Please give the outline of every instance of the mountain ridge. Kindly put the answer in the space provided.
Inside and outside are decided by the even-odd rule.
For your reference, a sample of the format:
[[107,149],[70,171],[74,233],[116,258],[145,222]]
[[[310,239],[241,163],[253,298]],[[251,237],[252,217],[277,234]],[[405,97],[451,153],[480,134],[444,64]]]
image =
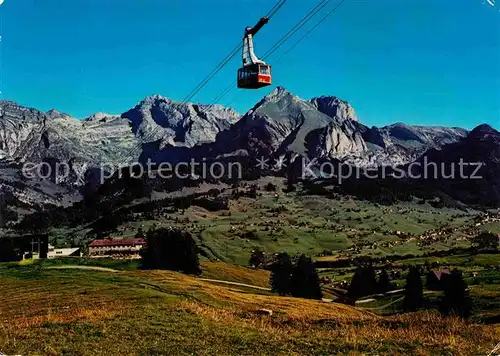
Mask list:
[[297,155],[313,158],[331,158],[360,166],[399,165],[414,161],[429,149],[439,149],[443,146],[463,139],[470,132],[464,129],[433,126],[419,126],[397,123],[381,127],[368,127],[359,121],[353,107],[346,101],[337,97],[324,95],[303,100],[283,87],[278,87],[259,101],[246,113],[241,115],[232,109],[219,105],[208,105],[177,102],[160,95],[150,95],[122,114],[95,113],[81,121],[54,109],[45,112],[19,105],[11,101],[0,101],[0,152],[3,158],[19,162],[32,161],[38,163],[49,159],[65,162],[71,162],[80,176],[93,166],[107,164],[116,166],[129,164],[150,158],[157,162],[166,161],[174,162],[191,157],[203,157],[214,158],[234,155],[263,156],[275,157]]

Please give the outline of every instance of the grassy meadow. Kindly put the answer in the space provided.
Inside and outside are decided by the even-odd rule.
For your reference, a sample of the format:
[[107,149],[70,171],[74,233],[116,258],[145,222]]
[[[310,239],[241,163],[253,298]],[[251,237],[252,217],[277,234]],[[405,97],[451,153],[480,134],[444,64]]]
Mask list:
[[[230,198],[229,209],[215,212],[196,206],[160,216],[154,220],[129,221],[123,224],[113,236],[120,237],[133,237],[140,228],[146,230],[153,226],[176,226],[192,232],[203,252],[202,258],[240,265],[247,265],[251,251],[257,247],[269,254],[280,252],[304,253],[313,257],[322,257],[327,252],[326,258],[335,259],[341,256],[349,258],[363,256],[379,257],[390,256],[420,255],[457,248],[470,248],[470,238],[480,229],[495,231],[500,230],[500,222],[485,223],[476,228],[474,219],[480,212],[468,209],[435,208],[428,204],[419,204],[415,202],[403,202],[390,206],[384,206],[365,201],[355,200],[348,197],[338,197],[334,199],[324,196],[307,195],[297,192],[285,194],[281,192],[283,180],[267,178],[259,182],[258,198],[241,197],[237,199]],[[66,241],[64,236],[72,236],[73,240],[82,241],[86,226],[71,230],[54,230],[51,237],[55,243]],[[446,229],[450,231],[436,238],[428,238],[423,244],[421,238],[432,231],[441,231]],[[265,186],[272,179],[279,193],[278,198],[273,191],[266,191]],[[231,198],[231,190],[227,189],[221,194]]]
[[[54,269],[36,263],[31,265],[0,264],[0,317],[2,321],[0,332],[0,350],[8,354],[37,355],[192,355],[211,355],[215,354],[236,355],[326,355],[415,355],[464,355],[487,354],[500,339],[500,326],[473,324],[454,318],[442,318],[434,312],[427,311],[384,317],[370,311],[341,304],[261,294],[258,290],[241,289],[235,286],[223,286],[174,272],[162,271],[118,270],[114,272]],[[251,271],[244,268],[211,264],[203,266],[207,277],[230,277],[235,280],[257,283],[262,283],[268,277],[257,271],[256,276],[248,277]],[[261,308],[273,310],[272,316],[257,314]]]
[[[500,254],[470,254],[471,239],[482,231],[500,232],[500,222],[484,217],[484,213],[470,209],[435,208],[423,202],[403,202],[389,206],[337,196],[331,197],[282,192],[283,180],[267,178],[259,183],[258,195],[255,199],[244,197],[229,200],[229,209],[215,212],[196,206],[160,214],[153,220],[140,219],[122,224],[112,237],[133,237],[139,229],[172,226],[191,231],[198,243],[203,273],[197,277],[166,271],[145,271],[140,269],[140,261],[74,258],[4,264],[0,264],[0,353],[29,355],[364,355],[487,355],[500,340],[500,269]],[[424,290],[425,308],[415,313],[403,312],[403,291],[408,266],[417,265],[424,269],[445,267],[461,269],[473,302],[473,316],[468,322],[454,317],[442,318],[435,308],[443,292]],[[328,281],[322,285],[324,302],[277,296],[269,290],[269,271],[247,268],[250,254],[256,247],[270,255],[278,252],[305,253],[317,263],[319,276]],[[356,270],[352,265],[330,267],[334,261],[350,261],[366,256],[379,258],[374,268],[386,268],[390,273],[394,293],[368,297],[352,306],[337,303]],[[74,229],[59,229],[51,231],[51,242],[57,246],[84,243],[90,226],[80,226]],[[276,184],[279,194],[263,189],[270,179]],[[272,309],[272,315],[261,315],[260,309]],[[221,194],[230,197],[231,191],[227,190]],[[447,252],[440,256],[431,255],[441,251]]]

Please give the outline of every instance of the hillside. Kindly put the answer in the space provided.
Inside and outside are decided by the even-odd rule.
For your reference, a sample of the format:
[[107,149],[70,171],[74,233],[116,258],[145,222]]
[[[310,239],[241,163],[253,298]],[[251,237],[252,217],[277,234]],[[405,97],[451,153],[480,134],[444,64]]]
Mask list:
[[[252,182],[240,182],[238,189],[222,184],[206,184],[173,191],[154,191],[149,193],[151,198],[129,198],[125,195],[112,198],[106,196],[99,202],[93,203],[91,211],[81,204],[36,214],[25,219],[18,227],[22,230],[48,231],[53,245],[62,246],[68,243],[84,244],[102,232],[104,236],[133,237],[140,228],[145,231],[151,227],[172,226],[191,232],[197,240],[202,258],[247,265],[252,249],[259,247],[267,253],[286,251],[290,253],[305,253],[312,256],[326,255],[356,259],[368,257],[376,258],[420,256],[471,249],[473,238],[482,231],[495,231],[500,225],[500,217],[497,210],[490,210],[488,214],[480,210],[458,204],[430,199],[426,201],[413,197],[385,205],[334,192],[331,187],[319,187],[299,186],[296,192],[282,193],[286,185],[286,179],[275,177],[266,177]],[[130,185],[116,186],[119,191],[144,191],[139,181],[138,186]],[[255,197],[248,193],[255,188]],[[114,190],[108,193],[114,197]],[[276,190],[269,190],[269,185]]]
[[[0,265],[0,282],[3,286],[0,296],[0,317],[3,326],[0,330],[0,350],[8,354],[43,355],[78,354],[86,355],[133,354],[157,355],[162,354],[237,355],[241,354],[278,355],[302,354],[315,355],[327,354],[358,355],[376,351],[378,355],[413,354],[448,354],[463,355],[484,354],[490,351],[500,337],[499,330],[495,326],[473,325],[453,318],[443,319],[431,313],[419,313],[388,317],[378,317],[371,313],[340,304],[257,294],[234,287],[216,285],[173,272],[159,271],[150,272],[138,271],[101,272],[97,271],[55,270],[33,266]],[[273,310],[272,316],[258,316],[257,311],[262,308]]]

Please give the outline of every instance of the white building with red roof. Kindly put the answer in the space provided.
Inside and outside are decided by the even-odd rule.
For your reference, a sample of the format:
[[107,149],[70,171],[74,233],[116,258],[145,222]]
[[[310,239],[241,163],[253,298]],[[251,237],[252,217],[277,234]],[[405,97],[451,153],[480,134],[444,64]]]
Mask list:
[[130,258],[128,259],[140,258],[139,251],[147,244],[144,238],[109,238],[107,239],[101,239],[93,240],[88,246],[88,253],[90,258],[100,258],[104,257],[121,259],[122,258]]

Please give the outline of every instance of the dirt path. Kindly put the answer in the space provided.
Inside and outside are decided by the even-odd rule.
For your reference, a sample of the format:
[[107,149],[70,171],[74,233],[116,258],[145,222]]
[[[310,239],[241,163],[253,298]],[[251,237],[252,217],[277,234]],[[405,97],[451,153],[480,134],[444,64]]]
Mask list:
[[368,298],[370,299],[359,300],[354,303],[359,304],[360,304],[376,301],[376,299],[372,298]]
[[404,299],[404,296],[403,296],[389,303],[382,306],[369,308],[361,307],[365,310],[379,310],[384,309],[398,302],[399,302]]
[[[222,280],[212,279],[203,278],[199,278],[199,280],[210,282],[236,286],[246,287],[259,290],[267,291],[271,291],[271,288],[264,287],[246,284],[242,283],[226,281]],[[334,300],[330,299],[324,298],[321,300],[324,302],[331,302]]]
[[[366,310],[375,310],[384,309],[391,305],[392,305],[404,299],[405,297],[403,296],[382,306],[370,308],[360,307]],[[356,305],[375,301],[378,299],[370,298],[368,299],[360,300],[355,303]],[[424,291],[423,293],[424,295],[428,294],[432,294],[436,292],[433,291]],[[393,293],[386,293],[389,294],[395,294]],[[398,292],[400,291],[399,289]]]
[[46,269],[68,269],[87,270],[99,271],[108,272],[120,272],[117,270],[112,269],[108,268],[95,266],[88,266],[68,265],[60,265],[62,266],[57,266],[43,267]]
[[[258,286],[242,283],[222,280],[203,278],[197,278],[202,281],[215,283],[219,283],[227,285],[243,287],[265,291],[271,291],[271,288],[264,287]],[[103,267],[91,266],[67,265],[63,265],[59,266],[55,266],[45,267],[47,269],[68,269],[87,270],[109,272],[118,272],[120,271]],[[323,298],[323,302],[332,302],[332,299],[327,299]]]

